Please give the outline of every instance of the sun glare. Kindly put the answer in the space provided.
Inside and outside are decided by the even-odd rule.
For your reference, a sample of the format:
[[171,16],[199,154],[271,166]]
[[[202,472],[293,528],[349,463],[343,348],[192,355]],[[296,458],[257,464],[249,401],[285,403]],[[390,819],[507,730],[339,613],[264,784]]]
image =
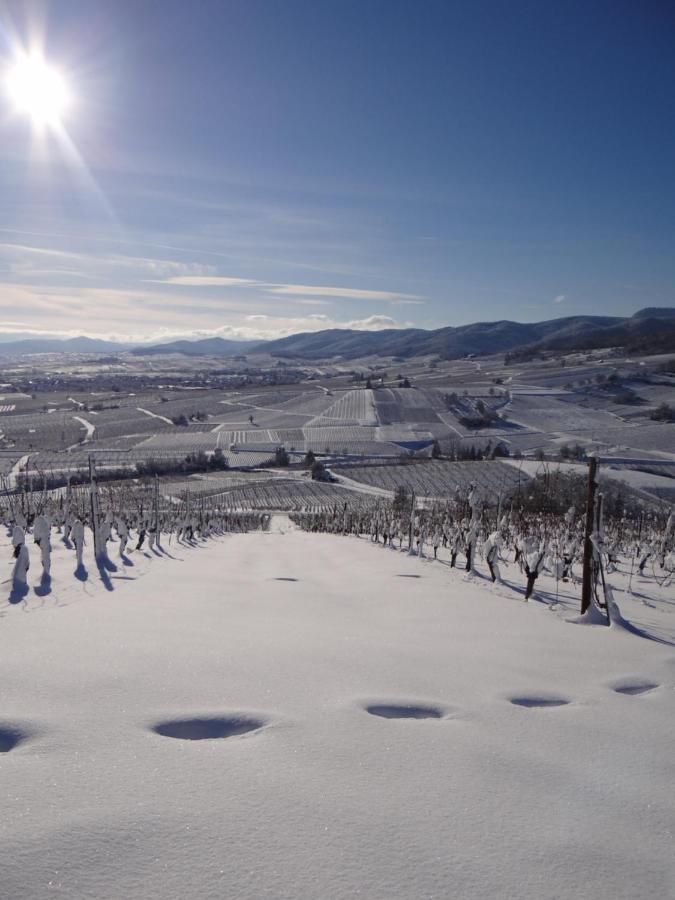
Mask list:
[[9,97],[17,111],[30,116],[36,125],[54,125],[59,123],[62,115],[68,105],[69,95],[66,83],[62,75],[55,69],[47,64],[41,56],[31,55],[23,58],[11,69],[7,78],[6,86]]

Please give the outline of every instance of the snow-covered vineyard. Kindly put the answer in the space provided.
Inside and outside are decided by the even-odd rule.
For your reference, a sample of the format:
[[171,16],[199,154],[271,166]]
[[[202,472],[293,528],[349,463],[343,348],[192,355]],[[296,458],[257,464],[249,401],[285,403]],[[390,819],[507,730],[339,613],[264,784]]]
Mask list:
[[482,495],[496,498],[527,489],[531,476],[519,468],[509,466],[497,460],[486,460],[479,463],[471,462],[442,462],[432,460],[424,464],[402,465],[344,465],[335,469],[343,480],[392,492],[403,486],[420,497],[439,498],[454,497],[457,492],[465,495],[473,484],[478,485]]
[[[467,571],[473,570],[478,552],[485,558],[493,581],[499,579],[499,561],[510,548],[526,577],[528,599],[539,574],[545,569],[559,580],[575,580],[574,567],[583,558],[588,571],[592,540],[595,565],[594,586],[596,601],[611,614],[611,589],[604,576],[614,571],[619,558],[630,559],[643,575],[648,561],[656,579],[671,585],[675,563],[673,514],[671,504],[643,490],[645,475],[627,492],[624,483],[597,477],[597,460],[591,460],[589,488],[579,476],[579,466],[544,467],[543,471],[498,461],[464,462],[434,461],[394,466],[342,466],[329,481],[310,479],[308,471],[287,473],[282,469],[213,472],[184,478],[125,480],[99,484],[94,456],[90,457],[90,482],[50,489],[45,478],[42,489],[11,488],[6,478],[4,496],[0,498],[0,513],[11,534],[15,558],[12,597],[22,597],[27,591],[26,575],[30,562],[29,539],[39,548],[44,578],[49,579],[52,530],[69,546],[75,546],[80,567],[87,528],[91,534],[99,569],[104,570],[110,541],[119,540],[121,557],[127,544],[142,548],[146,539],[151,552],[166,536],[207,538],[214,533],[262,527],[272,513],[287,512],[305,530],[362,536],[404,549],[420,556],[448,548],[452,567],[462,553]],[[598,598],[598,578],[602,575],[603,599]]]

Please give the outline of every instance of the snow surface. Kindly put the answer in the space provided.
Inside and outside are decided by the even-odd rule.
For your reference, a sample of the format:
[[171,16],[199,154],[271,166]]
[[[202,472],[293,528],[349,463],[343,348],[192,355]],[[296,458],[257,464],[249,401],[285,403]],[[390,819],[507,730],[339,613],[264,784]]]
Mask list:
[[170,425],[173,425],[174,423],[170,418],[163,416],[145,408],[137,407],[136,409],[149,417],[155,418],[165,422]]
[[77,416],[71,417],[76,421],[80,423],[86,430],[86,434],[84,442],[87,442],[93,438],[96,428],[97,427],[83,417]]
[[[59,896],[102,900],[126,898],[365,898],[371,900],[438,898],[663,898],[675,895],[675,648],[668,630],[675,602],[672,590],[648,595],[649,579],[634,579],[635,598],[614,590],[623,614],[629,618],[641,607],[654,620],[640,623],[658,639],[645,640],[621,628],[571,625],[572,588],[552,612],[545,602],[522,603],[522,579],[507,567],[504,586],[354,538],[304,534],[280,516],[273,532],[231,536],[192,547],[165,541],[165,557],[135,551],[132,566],[117,565],[105,587],[90,559],[88,581],[72,578],[73,556],[55,539],[52,591],[39,587],[38,557],[32,544],[31,594],[23,604],[0,606],[0,751],[0,770],[2,855],[0,897],[22,900]],[[3,536],[0,553],[9,576],[11,551]],[[540,598],[551,594],[551,580],[542,579]],[[394,707],[419,707],[396,719]]]

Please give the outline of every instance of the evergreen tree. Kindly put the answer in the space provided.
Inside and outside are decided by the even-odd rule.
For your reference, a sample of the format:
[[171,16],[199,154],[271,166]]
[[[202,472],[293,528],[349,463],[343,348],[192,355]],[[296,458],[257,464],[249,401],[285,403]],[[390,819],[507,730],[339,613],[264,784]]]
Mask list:
[[286,449],[282,446],[276,448],[275,453],[275,466],[285,467],[289,466],[290,462],[289,456]]
[[394,491],[393,508],[395,515],[399,516],[408,512],[410,507],[410,498],[408,490],[405,485],[398,485]]
[[325,474],[325,467],[323,463],[319,460],[315,460],[312,466],[311,471],[311,476],[313,480],[322,480]]
[[223,449],[219,447],[215,449],[215,450],[211,459],[211,464],[214,469],[223,470],[229,468],[229,464],[227,459],[224,454]]

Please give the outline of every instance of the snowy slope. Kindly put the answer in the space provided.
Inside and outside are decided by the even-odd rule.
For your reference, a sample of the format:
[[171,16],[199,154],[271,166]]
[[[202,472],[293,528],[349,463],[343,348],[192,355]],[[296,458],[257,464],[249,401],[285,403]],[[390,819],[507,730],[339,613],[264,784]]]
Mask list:
[[[194,548],[171,544],[164,560],[133,553],[134,567],[119,567],[106,590],[92,572],[85,583],[71,578],[72,561],[60,547],[55,551],[53,592],[0,608],[0,728],[24,738],[0,757],[1,835],[0,897],[21,900],[58,896],[115,900],[131,898],[365,898],[371,900],[438,898],[666,898],[675,892],[675,757],[675,647],[604,627],[571,625],[565,601],[555,612],[542,603],[523,603],[518,592],[352,538],[303,534],[281,523],[276,533],[230,536]],[[259,729],[225,739],[183,740],[159,734],[182,720],[216,716],[257,720]],[[439,718],[393,719],[368,713],[365,707],[412,703],[428,708]],[[668,623],[674,597],[661,594],[662,622]],[[10,557],[3,537],[2,558]]]

